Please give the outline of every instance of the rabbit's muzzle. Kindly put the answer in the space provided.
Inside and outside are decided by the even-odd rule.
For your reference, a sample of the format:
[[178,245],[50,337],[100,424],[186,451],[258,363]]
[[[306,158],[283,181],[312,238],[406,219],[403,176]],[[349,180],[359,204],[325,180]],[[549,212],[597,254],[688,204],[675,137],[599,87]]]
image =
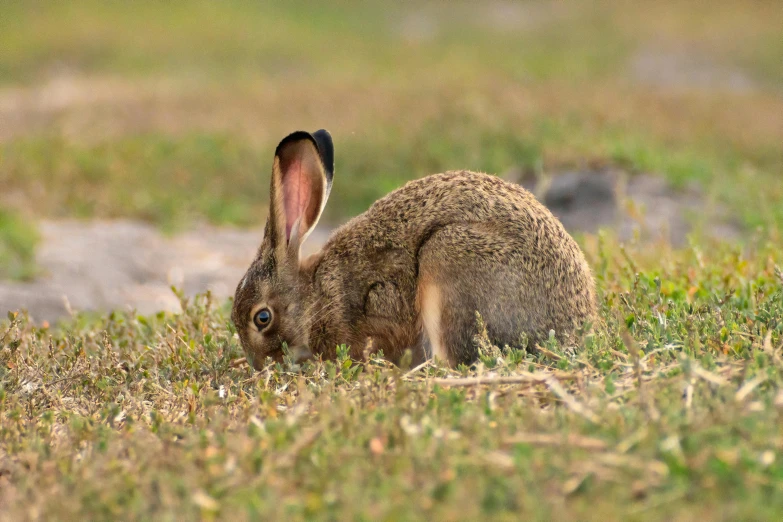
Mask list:
[[296,364],[300,364],[312,359],[314,356],[311,350],[305,345],[285,348],[281,345],[281,347],[273,350],[264,354],[255,354],[250,351],[246,351],[246,357],[249,364],[256,370],[263,370],[269,363],[271,359],[272,363],[284,364],[286,361],[286,353],[287,351],[289,361]]

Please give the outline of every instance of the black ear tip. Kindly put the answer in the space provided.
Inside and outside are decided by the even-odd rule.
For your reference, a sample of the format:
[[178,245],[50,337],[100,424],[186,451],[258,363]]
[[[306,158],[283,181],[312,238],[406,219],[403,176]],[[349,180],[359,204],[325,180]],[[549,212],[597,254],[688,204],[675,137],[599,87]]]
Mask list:
[[332,138],[329,132],[323,128],[311,134],[316,144],[319,154],[329,177],[332,177],[334,170],[334,150]]
[[321,129],[317,131],[316,131],[312,134],[315,138],[316,137],[322,136],[331,141],[331,134],[325,129]]
[[278,156],[285,146],[291,143],[300,141],[305,140],[315,141],[313,137],[309,133],[305,131],[296,131],[291,133],[281,140],[277,146],[275,151],[275,155]]
[[332,138],[329,132],[323,128],[311,134],[304,131],[297,131],[293,132],[281,140],[275,151],[275,155],[279,156],[284,147],[290,143],[305,140],[310,140],[315,144],[330,182],[333,175],[334,169],[334,151]]

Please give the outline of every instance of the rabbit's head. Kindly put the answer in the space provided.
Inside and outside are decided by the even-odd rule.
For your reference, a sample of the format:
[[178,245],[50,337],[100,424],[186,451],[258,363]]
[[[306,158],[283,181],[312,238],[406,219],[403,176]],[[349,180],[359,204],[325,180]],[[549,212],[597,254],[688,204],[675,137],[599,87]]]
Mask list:
[[237,287],[232,313],[232,318],[249,362],[257,369],[262,369],[266,356],[281,361],[285,344],[294,355],[306,357],[310,322],[309,317],[315,305],[311,302],[312,282],[300,271],[300,247],[318,221],[327,200],[333,176],[333,147],[330,134],[323,129],[311,134],[303,131],[294,132],[282,140],[276,149],[272,171],[269,213],[263,240],[255,259]]

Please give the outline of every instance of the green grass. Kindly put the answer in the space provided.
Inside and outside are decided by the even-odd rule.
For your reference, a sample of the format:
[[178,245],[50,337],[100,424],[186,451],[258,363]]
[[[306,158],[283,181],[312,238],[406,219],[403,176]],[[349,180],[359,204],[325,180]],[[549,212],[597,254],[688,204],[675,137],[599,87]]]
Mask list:
[[31,278],[36,274],[35,259],[35,248],[39,238],[37,230],[26,221],[15,214],[6,211],[0,208],[0,278],[22,280]]
[[[6,182],[26,184],[39,189],[44,199],[35,202],[47,208],[47,214],[54,217],[133,217],[159,223],[170,229],[199,218],[206,218],[219,223],[257,224],[260,215],[250,215],[261,207],[268,196],[268,188],[261,184],[259,153],[243,143],[236,143],[225,137],[195,133],[175,140],[162,135],[147,135],[128,137],[95,146],[82,146],[69,143],[58,137],[45,137],[11,143],[4,148],[1,179]],[[22,201],[17,203],[27,207],[28,202]]]
[[781,251],[772,244],[754,243],[746,250],[723,246],[704,251],[694,248],[679,253],[631,245],[622,250],[607,237],[586,246],[601,289],[601,323],[585,333],[575,351],[550,343],[537,355],[520,352],[502,353],[486,345],[478,365],[451,371],[432,366],[410,371],[389,366],[380,360],[273,365],[256,374],[247,367],[227,319],[229,303],[215,303],[208,295],[184,304],[184,314],[141,317],[117,313],[99,318],[77,318],[51,330],[36,327],[17,315],[0,328],[0,496],[4,518],[88,519],[330,519],[351,520],[486,519],[695,520],[778,519],[783,509],[783,437],[780,420],[783,403],[783,279]]
[[[583,124],[552,119],[535,122],[526,133],[515,133],[513,123],[507,119],[490,125],[469,114],[452,112],[438,117],[412,133],[392,126],[360,136],[335,133],[337,177],[324,220],[338,222],[365,210],[375,200],[413,178],[450,169],[469,169],[501,174],[513,167],[551,171],[595,161],[615,163],[633,172],[655,173],[665,176],[676,188],[697,180],[708,195],[726,202],[733,213],[748,226],[783,226],[783,208],[777,204],[783,197],[783,186],[775,176],[775,158],[763,157],[755,165],[735,152],[671,146],[609,127],[596,132]],[[46,217],[118,218],[127,217],[155,222],[170,232],[204,219],[217,224],[261,226],[267,209],[272,146],[221,133],[191,132],[175,138],[165,134],[151,133],[122,137],[100,144],[79,144],[57,137],[21,138],[0,146],[0,183],[37,196],[18,197],[7,204],[20,212],[35,206]],[[744,178],[741,184],[727,182]]]

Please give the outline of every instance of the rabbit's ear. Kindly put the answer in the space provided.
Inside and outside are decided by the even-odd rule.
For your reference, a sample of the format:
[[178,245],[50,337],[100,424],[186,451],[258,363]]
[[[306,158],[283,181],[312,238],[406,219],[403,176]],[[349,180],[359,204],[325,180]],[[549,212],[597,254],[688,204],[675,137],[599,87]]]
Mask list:
[[276,149],[272,175],[270,220],[273,244],[276,249],[280,248],[298,254],[299,246],[314,228],[320,217],[330,191],[333,173],[333,147],[331,137],[327,131],[320,130],[312,135],[303,131],[294,132],[282,140]]

